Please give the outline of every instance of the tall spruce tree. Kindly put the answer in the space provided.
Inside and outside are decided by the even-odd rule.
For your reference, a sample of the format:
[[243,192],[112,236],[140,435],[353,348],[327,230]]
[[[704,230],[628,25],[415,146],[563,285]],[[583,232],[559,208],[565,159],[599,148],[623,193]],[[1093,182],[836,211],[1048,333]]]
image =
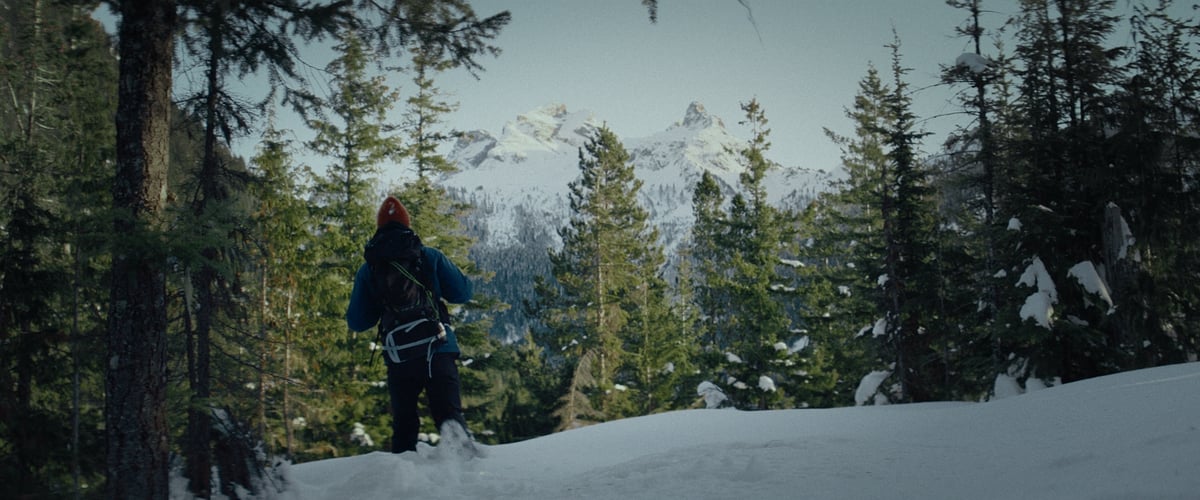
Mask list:
[[728,261],[730,248],[728,233],[729,227],[722,187],[716,177],[707,171],[702,174],[693,191],[692,199],[694,219],[692,224],[688,255],[694,264],[694,280],[695,300],[700,316],[701,339],[705,345],[720,349],[728,348],[731,335],[722,328],[728,324],[728,291],[723,284],[729,276],[723,263]]
[[166,261],[157,235],[161,232],[167,192],[166,183],[174,39],[177,22],[174,0],[156,2],[121,2],[119,27],[120,83],[118,89],[116,174],[112,190],[114,214],[113,233],[119,243],[113,248],[113,256],[106,379],[107,487],[109,497],[165,498],[168,494],[168,436],[166,408],[167,364],[165,285]]
[[1071,381],[1117,370],[1122,346],[1105,307],[1095,305],[1100,298],[1087,291],[1077,276],[1081,265],[1094,270],[1101,256],[1104,210],[1113,181],[1109,160],[1104,157],[1105,123],[1110,111],[1108,93],[1122,72],[1113,63],[1123,52],[1103,45],[1116,20],[1110,13],[1112,1],[1074,0],[1024,0],[1017,21],[1017,57],[1021,79],[1018,109],[1024,136],[1015,138],[1009,146],[1013,153],[1012,191],[1006,194],[1006,216],[1015,232],[1000,263],[1021,277],[1015,303],[1004,304],[1001,313],[1016,328],[1005,348],[1014,358],[1009,371],[1019,378],[1033,376]]
[[306,257],[314,265],[303,307],[313,316],[309,326],[322,333],[306,340],[307,376],[313,390],[322,386],[319,401],[312,401],[306,414],[308,439],[337,449],[356,446],[348,441],[355,419],[370,416],[376,417],[363,425],[373,434],[383,433],[387,427],[384,391],[366,383],[383,379],[380,364],[370,364],[373,333],[358,333],[347,331],[343,317],[355,273],[362,262],[362,248],[375,231],[374,222],[379,196],[378,177],[384,162],[400,148],[400,139],[386,117],[399,95],[388,87],[382,74],[373,76],[366,70],[377,55],[354,31],[344,31],[338,48],[340,55],[329,66],[334,88],[328,104],[331,117],[308,122],[317,134],[306,145],[316,154],[329,158],[323,174],[312,173],[311,204],[316,221],[314,246]]
[[1200,298],[1195,279],[1200,255],[1200,236],[1192,228],[1199,209],[1194,183],[1187,180],[1200,157],[1200,144],[1186,136],[1194,131],[1200,111],[1195,104],[1200,97],[1196,82],[1200,75],[1200,58],[1195,54],[1200,35],[1195,19],[1180,19],[1172,14],[1175,2],[1164,1],[1137,8],[1131,21],[1135,43],[1128,78],[1116,94],[1117,119],[1107,152],[1122,181],[1113,186],[1104,235],[1106,277],[1115,306],[1114,317],[1129,352],[1121,368],[1130,369],[1195,359],[1200,349],[1200,317],[1188,306]]
[[0,245],[0,358],[0,410],[6,417],[0,427],[0,442],[6,451],[0,462],[0,480],[9,484],[13,495],[35,497],[80,490],[85,483],[100,483],[103,472],[102,428],[86,425],[99,419],[103,374],[102,319],[86,313],[105,298],[99,281],[107,237],[101,214],[106,214],[106,168],[114,158],[113,126],[116,62],[108,52],[109,44],[101,26],[89,17],[86,6],[64,6],[42,0],[6,6],[0,16],[0,83],[9,95],[0,109]]
[[305,230],[308,226],[308,212],[299,187],[299,170],[295,165],[287,142],[273,126],[269,126],[257,153],[250,161],[258,180],[249,186],[256,208],[253,213],[257,280],[255,289],[258,296],[255,301],[258,344],[256,424],[269,452],[291,457],[296,452],[292,418],[292,351],[299,328],[299,298],[304,290],[302,249],[312,241]]
[[[966,320],[960,322],[964,342],[958,347],[959,360],[955,363],[961,390],[971,392],[990,392],[994,386],[989,380],[1008,371],[1009,364],[1002,346],[1010,324],[1001,313],[1001,304],[1012,304],[1009,279],[1001,264],[1002,248],[1007,242],[1007,220],[1000,215],[1007,212],[1005,196],[1012,191],[1008,186],[1011,175],[1009,149],[1002,146],[1011,142],[1015,131],[1013,125],[1012,60],[997,42],[994,54],[984,54],[983,41],[987,31],[982,22],[986,12],[980,0],[947,0],[948,5],[968,11],[967,25],[956,28],[957,35],[968,39],[973,51],[960,55],[954,66],[943,68],[942,81],[967,88],[957,97],[963,108],[974,120],[952,133],[945,143],[946,154],[935,182],[942,193],[941,211],[960,234],[938,239],[939,247],[952,247],[963,259],[956,268],[961,274],[955,288],[966,294],[975,294],[975,305],[952,315]],[[948,260],[939,257],[939,265]]]
[[[822,320],[809,320],[816,324],[823,322],[843,331],[853,330],[856,341],[848,342],[842,352],[864,351],[862,355],[874,357],[874,366],[852,366],[860,372],[846,374],[848,389],[857,388],[858,380],[872,370],[884,369],[895,372],[889,358],[874,340],[884,334],[883,329],[874,327],[883,324],[879,309],[883,299],[877,278],[882,272],[880,255],[884,247],[881,201],[885,191],[887,161],[885,131],[891,119],[885,103],[890,91],[873,65],[869,65],[866,74],[860,81],[853,105],[845,111],[853,126],[853,135],[844,136],[827,129],[826,133],[842,150],[842,163],[848,174],[844,179],[834,184],[834,191],[821,203],[813,207],[813,213],[809,215],[819,229],[813,234],[816,257],[825,259],[820,271],[821,279],[838,294],[824,310],[817,309],[807,316],[820,316]],[[819,307],[821,296],[814,297],[811,306]]]
[[769,148],[767,118],[757,99],[741,104],[753,136],[740,152],[744,168],[739,186],[725,213],[719,186],[711,175],[703,176],[694,191],[693,207],[696,220],[693,230],[692,251],[698,270],[696,301],[699,309],[711,332],[704,348],[703,366],[714,371],[718,381],[728,384],[726,391],[735,406],[748,409],[763,409],[812,404],[816,379],[826,380],[819,374],[821,361],[802,351],[807,341],[799,331],[792,330],[792,317],[783,302],[796,297],[793,289],[783,284],[791,280],[783,253],[788,243],[794,239],[793,228],[784,213],[769,203],[766,190],[765,177],[776,165],[765,157]]
[[932,244],[934,225],[933,200],[926,169],[918,157],[919,140],[925,134],[915,130],[915,117],[911,110],[911,101],[904,75],[908,70],[901,65],[899,38],[891,44],[893,87],[884,101],[889,120],[883,132],[888,161],[882,174],[884,182],[880,208],[883,225],[884,252],[882,258],[884,268],[877,281],[885,296],[882,311],[886,320],[885,341],[893,357],[901,388],[900,399],[906,402],[936,400],[938,392],[934,387],[946,370],[945,362],[932,349],[935,335],[946,335],[938,328],[932,328],[939,288],[935,278],[934,259]]
[[636,414],[627,390],[632,381],[653,382],[638,379],[635,360],[648,361],[630,352],[632,346],[642,353],[659,343],[641,336],[661,336],[668,330],[660,327],[666,302],[661,267],[664,261],[657,233],[648,224],[648,213],[640,206],[637,198],[642,182],[636,179],[625,149],[611,130],[601,127],[579,152],[580,178],[570,184],[571,218],[559,231],[564,247],[551,253],[554,284],[543,281],[537,292],[545,308],[547,329],[537,339],[549,352],[562,354],[569,382],[556,413],[561,429]]
[[[727,363],[725,369],[738,381],[730,392],[735,405],[746,408],[768,409],[780,403],[781,395],[777,389],[779,377],[771,363],[775,353],[775,344],[787,336],[790,322],[774,290],[778,278],[782,246],[784,241],[780,213],[768,201],[765,182],[766,173],[776,166],[764,156],[771,145],[767,139],[770,132],[764,110],[755,98],[741,106],[746,118],[742,123],[750,127],[752,136],[746,147],[740,151],[744,170],[740,176],[740,189],[730,202],[728,244],[731,250],[726,265],[730,273],[727,283],[730,292],[729,350],[739,361]],[[771,377],[771,383],[765,384],[762,377]]]

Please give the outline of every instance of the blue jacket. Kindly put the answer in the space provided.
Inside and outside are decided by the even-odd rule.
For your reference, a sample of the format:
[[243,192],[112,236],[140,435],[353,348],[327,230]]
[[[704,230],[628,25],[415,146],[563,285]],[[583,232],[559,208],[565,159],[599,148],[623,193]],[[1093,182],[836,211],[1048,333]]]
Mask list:
[[[473,284],[447,257],[438,250],[430,247],[423,247],[424,259],[428,266],[429,278],[435,298],[439,297],[451,303],[461,304],[470,300],[473,295]],[[369,266],[364,263],[357,271],[345,317],[349,328],[355,331],[365,331],[377,325],[383,313],[383,305],[372,299],[374,295],[374,283]],[[447,341],[434,352],[445,353],[456,353],[460,352],[454,332],[451,328],[447,328]]]

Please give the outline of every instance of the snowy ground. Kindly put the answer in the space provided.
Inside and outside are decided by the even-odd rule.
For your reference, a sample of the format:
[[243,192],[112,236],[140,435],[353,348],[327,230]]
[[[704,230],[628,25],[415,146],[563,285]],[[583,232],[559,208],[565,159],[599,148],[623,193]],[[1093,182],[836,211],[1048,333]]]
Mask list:
[[839,499],[912,498],[981,499],[1200,499],[1200,362],[1125,373],[1068,384],[986,403],[948,403],[756,412],[729,410],[693,410],[629,419],[578,429],[518,443],[487,447],[485,458],[468,460],[440,457],[432,448],[401,455],[380,453],[301,464],[289,468],[289,489],[280,496],[286,499],[373,499],[396,498],[445,499],[771,499],[794,498]]

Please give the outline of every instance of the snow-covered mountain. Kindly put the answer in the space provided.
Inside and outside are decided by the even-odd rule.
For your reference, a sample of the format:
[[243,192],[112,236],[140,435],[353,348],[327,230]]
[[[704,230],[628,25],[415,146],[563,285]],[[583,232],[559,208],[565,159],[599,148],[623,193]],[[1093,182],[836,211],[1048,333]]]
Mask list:
[[[448,156],[461,170],[442,179],[443,185],[472,202],[478,208],[473,230],[478,231],[481,245],[495,247],[527,244],[530,231],[544,230],[555,245],[559,243],[554,229],[564,225],[568,217],[568,184],[578,178],[579,150],[604,122],[588,111],[569,111],[565,105],[552,104],[524,113],[506,125],[498,136],[486,131],[472,131],[461,138]],[[670,251],[686,235],[692,219],[691,194],[703,171],[711,172],[732,191],[743,169],[738,151],[746,146],[748,138],[734,137],[725,127],[721,118],[709,114],[701,103],[692,102],[682,120],[649,137],[621,139],[643,184],[639,200],[651,215],[651,223],[659,227],[664,246]],[[795,205],[825,189],[832,177],[830,173],[792,168],[776,169],[766,184],[773,203]]]
[[[531,321],[522,313],[521,302],[533,298],[532,277],[551,273],[547,250],[562,245],[557,232],[569,220],[569,183],[579,178],[579,151],[605,122],[587,111],[570,112],[564,105],[548,105],[518,116],[497,135],[481,130],[463,135],[447,158],[461,170],[440,180],[444,187],[476,208],[464,221],[470,235],[478,240],[471,255],[477,265],[495,274],[492,280],[481,284],[479,291],[515,307],[495,314],[493,335],[511,340],[519,339]],[[650,222],[657,227],[669,263],[674,261],[676,247],[685,241],[692,223],[692,191],[704,172],[715,174],[730,195],[738,188],[740,174],[744,171],[739,152],[749,141],[731,135],[720,118],[708,114],[700,103],[691,103],[681,120],[646,138],[621,138],[643,187],[639,193],[640,203],[650,214]],[[827,187],[833,176],[826,172],[781,168],[774,171],[766,183],[771,201],[782,206],[799,206]]]

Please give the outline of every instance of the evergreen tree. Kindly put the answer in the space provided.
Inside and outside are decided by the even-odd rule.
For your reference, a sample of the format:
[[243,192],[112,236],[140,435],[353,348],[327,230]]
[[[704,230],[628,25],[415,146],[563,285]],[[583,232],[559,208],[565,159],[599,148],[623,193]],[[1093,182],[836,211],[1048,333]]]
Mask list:
[[[444,253],[476,284],[491,279],[492,273],[482,271],[468,255],[475,241],[466,234],[461,220],[473,208],[468,204],[457,200],[436,182],[440,176],[456,172],[458,168],[439,153],[438,148],[454,138],[454,134],[442,129],[443,115],[452,112],[456,106],[445,101],[434,80],[435,75],[453,67],[452,61],[440,60],[434,47],[418,47],[413,52],[413,79],[415,93],[408,98],[400,127],[404,144],[394,156],[399,163],[411,165],[417,177],[395,192],[409,211],[414,228],[425,243],[436,247]],[[469,425],[494,432],[502,423],[506,385],[514,380],[518,355],[489,336],[492,314],[504,307],[498,300],[477,291],[471,302],[454,309],[455,329],[465,361],[460,371],[464,407]]]
[[355,274],[362,261],[362,248],[373,234],[378,195],[377,183],[382,164],[399,149],[400,140],[386,116],[399,96],[386,85],[384,76],[370,76],[366,69],[376,56],[355,32],[345,31],[337,48],[341,55],[329,65],[335,89],[327,104],[334,118],[309,121],[317,135],[306,144],[313,152],[331,159],[322,175],[311,174],[311,205],[316,225],[313,245],[304,258],[313,272],[309,277],[303,308],[311,315],[307,327],[321,333],[306,339],[304,368],[314,399],[303,415],[308,424],[305,433],[309,446],[354,447],[348,440],[357,417],[372,416],[372,420],[362,423],[371,434],[383,434],[388,429],[386,410],[387,399],[385,389],[367,382],[383,380],[382,363],[370,365],[374,332],[356,333],[345,329],[344,312]]
[[946,369],[945,361],[932,352],[933,336],[947,334],[933,325],[939,288],[934,276],[932,239],[934,226],[932,194],[928,184],[928,173],[917,157],[919,141],[924,134],[913,130],[915,118],[911,111],[911,101],[903,76],[908,70],[901,66],[898,40],[891,45],[894,85],[884,102],[890,119],[884,133],[888,159],[884,173],[884,189],[880,207],[883,224],[884,252],[883,256],[884,272],[878,279],[884,295],[883,313],[886,320],[885,340],[894,358],[901,388],[901,400],[908,402],[938,399],[934,386]]
[[0,445],[5,451],[0,459],[0,476],[14,495],[36,497],[80,490],[85,482],[102,483],[103,430],[86,424],[98,420],[102,387],[102,319],[85,313],[105,298],[98,276],[106,263],[98,258],[107,244],[102,218],[106,211],[106,168],[114,160],[113,123],[116,61],[109,55],[106,35],[84,7],[62,6],[43,0],[8,6],[0,14],[0,81],[9,96],[0,108],[0,244],[0,356],[0,410]]
[[1178,19],[1169,14],[1174,2],[1160,1],[1156,5],[1138,8],[1132,20],[1135,47],[1128,71],[1130,76],[1116,94],[1117,121],[1106,154],[1121,177],[1109,193],[1112,204],[1107,206],[1104,238],[1106,279],[1114,303],[1113,320],[1128,354],[1121,360],[1123,369],[1139,368],[1194,359],[1200,350],[1198,319],[1191,306],[1199,298],[1195,280],[1200,236],[1192,229],[1199,208],[1194,183],[1187,180],[1200,155],[1200,144],[1187,136],[1193,133],[1200,111],[1197,107],[1200,61],[1195,52],[1198,30],[1195,20]]
[[[538,288],[539,298],[545,310],[547,327],[538,340],[549,352],[562,353],[570,378],[556,414],[561,429],[633,414],[635,405],[626,390],[637,380],[638,370],[628,371],[632,360],[656,364],[661,360],[649,361],[648,352],[669,329],[660,326],[666,305],[661,269],[664,260],[656,231],[647,225],[648,213],[638,205],[637,195],[642,183],[635,178],[627,152],[610,130],[601,127],[580,151],[580,178],[570,184],[571,219],[559,232],[564,247],[550,253],[555,284],[540,281]],[[634,335],[643,335],[636,344]],[[642,384],[654,382],[644,378]]]
[[288,143],[283,140],[280,133],[271,126],[264,135],[264,140],[251,164],[256,170],[258,180],[250,185],[250,193],[256,201],[256,209],[253,214],[258,297],[255,301],[258,345],[256,423],[269,452],[278,450],[290,458],[295,452],[294,428],[292,422],[292,352],[301,316],[298,305],[305,289],[301,280],[304,275],[302,249],[312,241],[307,232],[308,212],[299,187],[299,171],[293,163]]
[[706,368],[715,370],[735,406],[750,409],[761,409],[807,405],[815,392],[823,391],[810,384],[818,377],[820,362],[800,353],[807,339],[791,329],[792,319],[782,301],[795,292],[782,284],[789,279],[782,249],[795,237],[783,213],[769,203],[765,183],[766,174],[776,166],[764,156],[769,148],[767,121],[757,99],[741,105],[753,134],[747,146],[739,152],[745,169],[740,178],[740,189],[729,202],[728,215],[723,215],[720,191],[713,177],[705,175],[696,187],[693,207],[696,219],[692,247],[699,271],[697,302],[713,333],[702,362]]
[[729,350],[739,361],[726,364],[726,369],[737,382],[730,393],[738,407],[767,409],[781,402],[781,394],[776,390],[778,376],[772,377],[769,390],[762,382],[762,377],[771,377],[775,369],[771,366],[776,343],[788,335],[790,321],[773,290],[778,283],[781,246],[784,240],[779,212],[768,201],[764,182],[767,171],[776,166],[764,156],[770,145],[767,139],[769,131],[765,114],[757,100],[741,104],[746,117],[742,123],[751,126],[752,136],[748,145],[739,152],[745,169],[740,176],[740,189],[730,203],[728,244],[730,248],[730,259],[723,264],[728,267],[731,317],[727,328],[730,334]]
[[729,278],[722,263],[728,262],[730,245],[728,234],[729,225],[726,219],[724,197],[718,179],[706,170],[693,191],[693,212],[694,216],[688,253],[696,268],[694,277],[695,301],[700,314],[701,338],[706,345],[721,349],[727,348],[731,339],[729,332],[722,330],[722,326],[728,324],[728,294],[723,282]]
[[[1012,304],[1009,279],[1001,264],[1008,233],[1007,220],[999,216],[1007,203],[1003,197],[1012,191],[1009,180],[1012,174],[1009,149],[1002,145],[1011,143],[1016,132],[1013,126],[1012,62],[998,42],[995,55],[985,55],[982,46],[985,29],[981,23],[985,12],[979,0],[948,0],[949,5],[969,11],[967,26],[956,28],[958,35],[969,38],[973,51],[960,57],[954,66],[943,69],[943,82],[970,86],[959,98],[964,110],[973,117],[973,122],[949,136],[945,146],[948,154],[935,181],[942,194],[941,211],[959,233],[938,239],[939,247],[947,248],[962,258],[954,268],[940,267],[961,272],[955,289],[967,296],[957,302],[966,308],[950,316],[963,319],[956,370],[961,392],[968,393],[991,392],[991,378],[1008,370],[1008,361],[1001,347],[1010,325],[1001,313],[1001,304]],[[976,294],[974,307],[970,303],[969,294]],[[938,258],[939,265],[950,259]]]
[[796,217],[796,278],[801,303],[797,315],[799,329],[804,335],[799,342],[823,369],[814,375],[821,377],[806,386],[799,402],[817,407],[829,407],[853,404],[860,377],[876,367],[862,338],[864,325],[874,314],[874,305],[869,294],[873,291],[860,283],[866,281],[857,270],[858,253],[863,248],[853,237],[849,226],[843,223],[849,216],[849,206],[837,202],[845,193],[834,192],[821,195]]
[[843,161],[850,173],[826,216],[832,216],[835,227],[846,227],[849,242],[843,243],[848,261],[846,269],[830,265],[828,276],[841,282],[838,292],[847,297],[845,311],[861,311],[861,298],[870,298],[876,312],[855,335],[864,337],[869,331],[879,364],[893,375],[898,390],[885,393],[886,397],[906,401],[934,399],[942,394],[937,388],[945,380],[946,362],[935,350],[934,322],[938,316],[938,294],[943,293],[936,269],[933,243],[933,203],[927,173],[917,156],[918,141],[923,134],[913,130],[915,122],[900,60],[898,40],[891,45],[893,86],[885,86],[873,67],[861,83],[854,107],[847,114],[855,123],[856,137],[848,138],[829,134],[843,146]]
[[1019,378],[1033,376],[1071,381],[1117,370],[1120,346],[1104,307],[1089,306],[1096,298],[1080,285],[1072,269],[1101,262],[1103,215],[1113,177],[1103,153],[1109,89],[1122,73],[1113,64],[1122,51],[1105,48],[1104,42],[1117,20],[1109,14],[1112,1],[1072,0],[1050,1],[1024,0],[1019,14],[1016,53],[1020,68],[1019,126],[1026,132],[1011,143],[1014,159],[1011,192],[1004,194],[1006,218],[1015,229],[1014,240],[1008,243],[1000,263],[1021,277],[1016,303],[1003,304],[1003,320],[1018,326],[1003,349],[1012,355],[1009,371]]
[[[845,112],[854,126],[854,135],[844,137],[826,129],[826,134],[842,148],[842,163],[848,174],[845,179],[834,184],[834,191],[804,215],[814,229],[809,236],[813,242],[808,254],[818,262],[817,277],[808,295],[810,312],[805,316],[812,329],[834,338],[853,332],[853,341],[841,336],[839,355],[847,359],[840,365],[857,372],[846,373],[838,391],[852,392],[858,387],[858,379],[882,365],[890,371],[895,369],[874,340],[883,334],[878,306],[882,302],[881,290],[876,279],[882,272],[880,255],[884,247],[881,202],[885,188],[887,163],[885,131],[891,118],[884,103],[889,92],[874,66],[869,66],[866,74],[860,82],[853,106]],[[861,357],[875,358],[873,367],[863,363]]]
[[[239,227],[245,227],[248,214],[236,205],[249,179],[239,162],[229,161],[224,153],[233,137],[248,133],[256,111],[276,102],[273,95],[282,87],[285,102],[303,94],[291,91],[290,83],[306,83],[295,69],[296,48],[288,32],[305,32],[314,36],[335,32],[340,18],[329,14],[330,7],[286,2],[248,1],[244,2],[185,2],[181,5],[183,13],[182,47],[204,72],[201,86],[184,94],[183,104],[201,132],[203,146],[198,165],[184,167],[194,173],[193,188],[188,190],[189,212],[179,226],[187,230],[200,249],[194,257],[185,261],[195,300],[187,303],[187,325],[188,381],[192,391],[184,453],[191,492],[204,499],[211,495],[214,437],[211,413],[219,406],[214,402],[211,353],[219,335],[239,342],[243,338],[232,318],[245,317],[245,311],[233,310],[246,302],[233,299],[239,250],[235,238]],[[227,76],[244,77],[264,66],[272,78],[268,98],[254,106],[246,105],[228,90]],[[244,473],[225,469],[231,460],[217,461],[223,494],[232,494],[234,482]],[[278,30],[260,30],[260,26],[278,24]],[[255,484],[240,484],[244,488],[255,492]],[[234,407],[225,406],[226,413]]]

